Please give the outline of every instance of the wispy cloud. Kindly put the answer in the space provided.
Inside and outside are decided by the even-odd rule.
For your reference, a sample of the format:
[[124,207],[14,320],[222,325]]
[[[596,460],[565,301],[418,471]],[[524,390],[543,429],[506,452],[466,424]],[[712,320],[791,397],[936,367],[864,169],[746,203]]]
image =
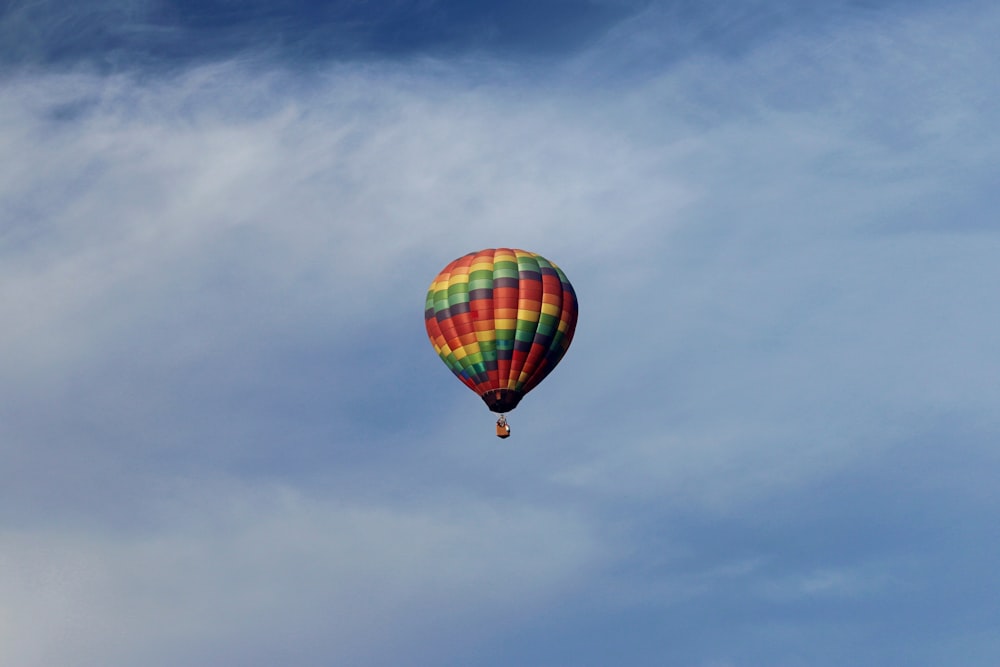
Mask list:
[[[393,664],[401,652],[422,653],[429,644],[462,646],[510,615],[532,613],[598,563],[603,551],[577,517],[505,502],[455,507],[412,506],[408,509],[333,503],[281,487],[230,488],[208,484],[165,497],[157,520],[134,534],[72,530],[7,531],[0,537],[4,620],[0,656],[5,662],[21,664],[127,664],[139,659],[161,666],[187,659],[201,664],[207,654],[224,663],[257,664],[283,658],[305,665],[351,662],[358,664]],[[500,551],[508,555],[501,563],[494,556]]]

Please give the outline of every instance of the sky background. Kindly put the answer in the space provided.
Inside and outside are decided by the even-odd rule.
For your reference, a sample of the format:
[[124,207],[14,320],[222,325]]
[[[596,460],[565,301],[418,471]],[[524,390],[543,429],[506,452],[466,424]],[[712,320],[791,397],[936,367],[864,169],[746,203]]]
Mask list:
[[[989,1],[620,0],[410,1],[4,0],[0,19],[0,664],[22,667],[397,666],[995,666],[1000,663],[1000,311],[1000,134],[1000,7]],[[562,266],[580,295],[578,334],[558,369],[511,414],[512,438],[495,439],[492,414],[438,360],[423,330],[424,293],[439,269],[461,254],[497,245],[533,250]]]

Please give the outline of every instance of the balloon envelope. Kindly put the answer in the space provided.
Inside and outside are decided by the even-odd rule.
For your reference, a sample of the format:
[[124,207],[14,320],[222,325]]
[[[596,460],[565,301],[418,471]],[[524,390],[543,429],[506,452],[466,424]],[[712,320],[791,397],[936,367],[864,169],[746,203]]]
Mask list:
[[465,384],[483,398],[490,410],[502,413],[514,409],[522,397],[546,377],[560,361],[570,345],[577,321],[578,305],[573,287],[559,267],[538,254],[518,249],[496,248],[470,253],[449,263],[432,282],[427,294],[425,309],[425,322],[427,333],[437,353],[452,372]]

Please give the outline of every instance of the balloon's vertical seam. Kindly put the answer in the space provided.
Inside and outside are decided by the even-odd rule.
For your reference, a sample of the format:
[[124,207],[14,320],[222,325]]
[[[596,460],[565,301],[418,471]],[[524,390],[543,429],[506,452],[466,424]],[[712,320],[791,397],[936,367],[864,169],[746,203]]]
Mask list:
[[547,375],[551,367],[549,361],[557,330],[559,313],[561,313],[563,293],[561,283],[551,263],[538,256],[539,275],[541,286],[541,294],[538,312],[538,322],[528,359],[526,360],[525,367],[529,375],[525,390],[532,388]]
[[457,349],[461,352],[456,354],[465,375],[477,388],[485,379],[485,371],[481,363],[482,357],[473,326],[470,312],[468,282],[469,278],[469,269],[473,256],[471,254],[458,259],[452,265],[448,283],[448,320],[458,341]]
[[518,299],[517,320],[513,356],[508,388],[517,391],[522,390],[530,370],[526,363],[532,348],[538,324],[539,309],[541,305],[541,282],[537,262],[532,255],[523,251],[517,251],[518,277]]
[[492,253],[487,257],[487,253],[475,253],[470,263],[469,284],[470,311],[478,345],[483,356],[485,378],[475,388],[481,393],[498,383],[496,335],[493,290],[493,266]]
[[497,248],[493,253],[494,297],[496,308],[496,328],[498,341],[498,368],[499,388],[510,389],[510,380],[517,319],[518,288],[516,273],[516,256],[509,248]]

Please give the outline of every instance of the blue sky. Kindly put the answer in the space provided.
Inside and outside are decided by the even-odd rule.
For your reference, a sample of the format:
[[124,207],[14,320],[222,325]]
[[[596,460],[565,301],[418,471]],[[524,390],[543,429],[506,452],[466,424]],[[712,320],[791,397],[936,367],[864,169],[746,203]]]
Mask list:
[[[90,2],[13,1],[0,8],[0,595],[0,663],[30,667],[279,665],[781,666],[996,665],[1000,659],[1000,529],[998,234],[999,9],[990,2],[518,2],[499,7],[453,2]],[[577,338],[558,369],[510,415],[513,438],[496,440],[489,411],[438,361],[423,331],[424,290],[449,260],[494,245],[532,249],[561,265],[582,303]]]

